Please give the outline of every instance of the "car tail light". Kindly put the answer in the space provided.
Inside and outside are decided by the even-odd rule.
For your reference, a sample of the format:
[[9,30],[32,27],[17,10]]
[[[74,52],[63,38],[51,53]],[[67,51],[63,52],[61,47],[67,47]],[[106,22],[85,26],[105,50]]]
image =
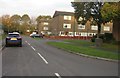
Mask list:
[[19,37],[17,39],[19,40],[23,38]]
[[9,40],[12,38],[8,37],[5,39]]

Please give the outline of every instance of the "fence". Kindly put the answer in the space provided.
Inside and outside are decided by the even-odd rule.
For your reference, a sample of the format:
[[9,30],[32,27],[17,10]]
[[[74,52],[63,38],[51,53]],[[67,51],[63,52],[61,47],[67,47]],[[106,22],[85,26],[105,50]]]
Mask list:
[[90,40],[92,37],[87,36],[89,37],[79,36],[45,36],[45,38],[52,39],[72,39],[85,40]]

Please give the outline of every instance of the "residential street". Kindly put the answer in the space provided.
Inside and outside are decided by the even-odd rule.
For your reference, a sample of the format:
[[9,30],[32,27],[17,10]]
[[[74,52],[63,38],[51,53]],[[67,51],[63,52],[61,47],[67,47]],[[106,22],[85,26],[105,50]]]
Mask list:
[[100,60],[89,58],[84,57],[67,52],[64,51],[53,47],[46,44],[47,41],[51,41],[46,39],[36,40],[29,37],[23,37],[23,46],[21,47],[5,47],[5,48],[2,52],[2,75],[5,76],[118,76],[118,64],[115,62],[111,62]]

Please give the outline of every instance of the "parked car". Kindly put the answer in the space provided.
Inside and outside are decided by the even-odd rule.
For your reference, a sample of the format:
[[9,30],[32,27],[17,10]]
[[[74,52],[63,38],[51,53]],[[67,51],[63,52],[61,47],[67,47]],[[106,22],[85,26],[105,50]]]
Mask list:
[[15,32],[11,33],[8,33],[8,36],[6,38],[6,46],[13,45],[20,45],[18,46],[22,47],[22,38],[19,33]]
[[43,38],[43,35],[41,34],[30,34],[30,37],[35,38]]

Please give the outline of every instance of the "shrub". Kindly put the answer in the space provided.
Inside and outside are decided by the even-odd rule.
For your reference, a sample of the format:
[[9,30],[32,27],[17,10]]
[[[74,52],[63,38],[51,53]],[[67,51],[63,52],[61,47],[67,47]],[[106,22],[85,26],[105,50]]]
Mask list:
[[[115,42],[115,40],[112,33],[107,33],[103,34],[99,34],[101,35],[98,37],[102,39],[104,43],[111,43]],[[96,35],[92,37],[91,40],[93,42],[95,42],[95,38],[97,38],[97,35]]]

